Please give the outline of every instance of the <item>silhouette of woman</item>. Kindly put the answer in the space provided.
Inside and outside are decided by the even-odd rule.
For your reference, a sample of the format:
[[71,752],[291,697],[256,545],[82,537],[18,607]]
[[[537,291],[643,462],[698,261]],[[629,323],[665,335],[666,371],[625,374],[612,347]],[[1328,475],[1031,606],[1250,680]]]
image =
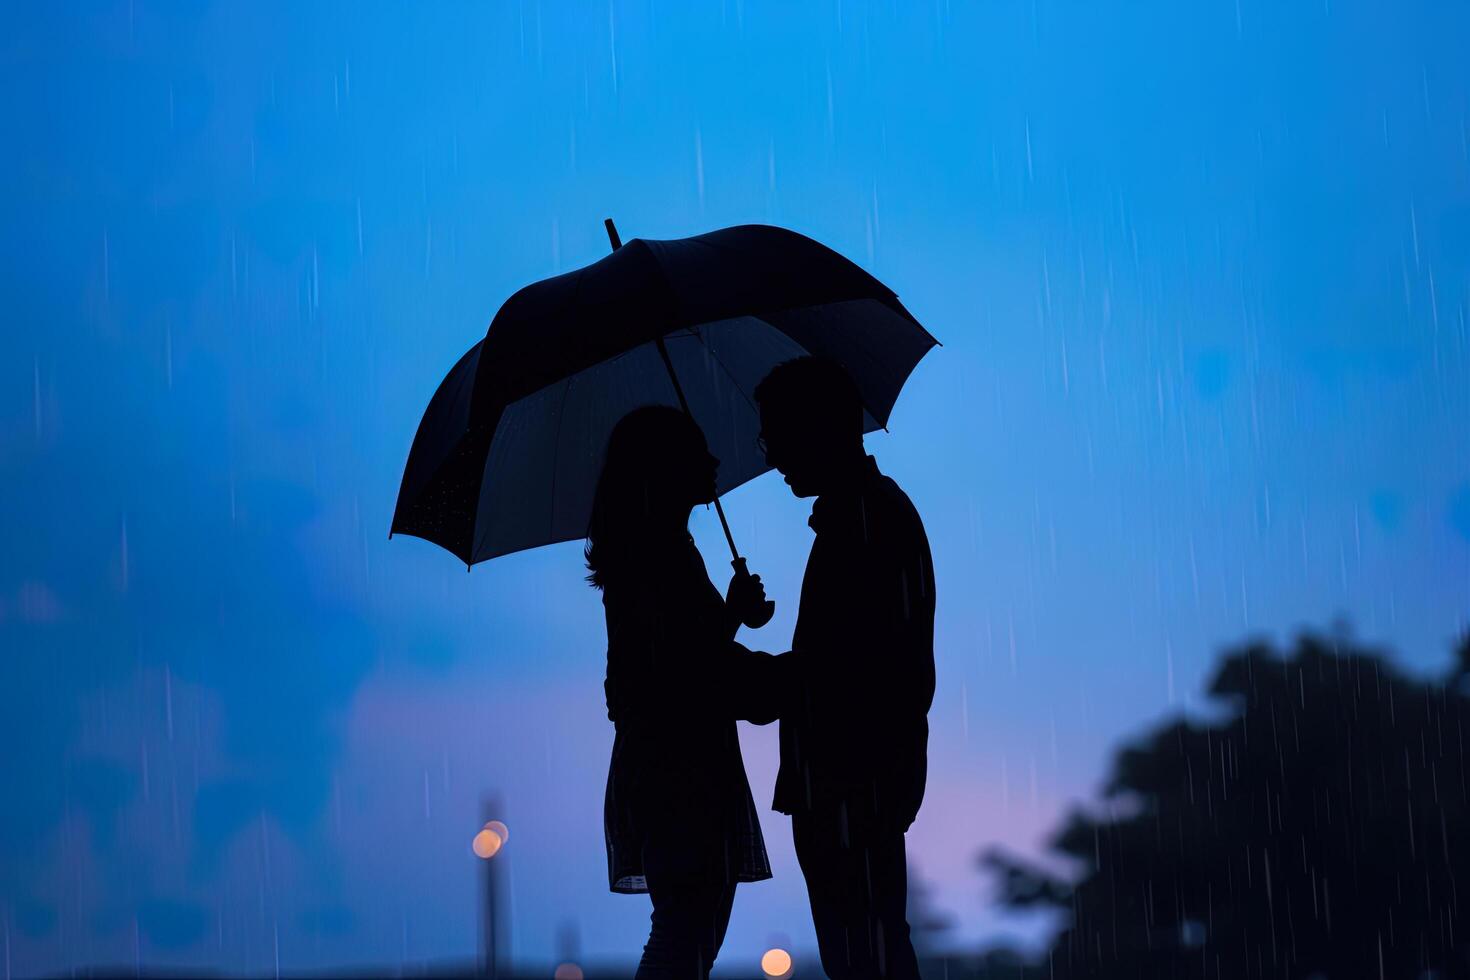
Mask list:
[[761,694],[750,675],[767,655],[750,652],[732,641],[739,622],[766,599],[757,576],[735,576],[723,601],[711,581],[686,525],[693,506],[714,499],[717,465],[698,426],[686,414],[662,405],[636,409],[618,422],[610,436],[594,502],[585,555],[591,583],[602,590],[608,637],[606,692],[608,712],[616,730],[605,799],[605,829],[611,891],[625,893],[647,892],[652,902],[651,929],[636,977],[707,978],[725,935],[736,884],[772,877],[743,764],[735,724],[738,716],[769,723]]

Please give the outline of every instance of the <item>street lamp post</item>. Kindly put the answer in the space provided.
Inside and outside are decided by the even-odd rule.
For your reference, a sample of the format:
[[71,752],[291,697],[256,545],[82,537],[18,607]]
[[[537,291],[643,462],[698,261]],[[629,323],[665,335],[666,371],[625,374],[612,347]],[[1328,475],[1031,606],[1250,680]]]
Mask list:
[[486,798],[483,806],[484,824],[472,840],[472,851],[480,860],[482,868],[481,974],[493,978],[499,978],[503,969],[508,967],[511,954],[509,936],[505,921],[508,914],[508,897],[505,893],[505,850],[509,835],[508,827],[499,819],[505,814],[497,798]]

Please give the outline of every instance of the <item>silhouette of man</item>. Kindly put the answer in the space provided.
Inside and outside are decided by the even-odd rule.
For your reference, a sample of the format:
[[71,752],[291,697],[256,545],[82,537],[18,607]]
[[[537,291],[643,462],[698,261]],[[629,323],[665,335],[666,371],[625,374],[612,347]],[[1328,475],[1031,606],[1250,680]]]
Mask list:
[[816,497],[809,523],[816,535],[805,572],[791,652],[776,659],[787,689],[780,717],[780,765],[772,808],[791,816],[796,851],[807,885],[823,968],[831,978],[917,978],[919,974],[906,919],[907,874],[904,835],[921,806],[927,771],[927,713],[934,693],[933,634],[935,596],[931,555],[920,517],[905,493],[880,471],[863,446],[864,410],[854,381],[834,362],[806,356],[777,366],[756,388],[763,450],[798,498]]

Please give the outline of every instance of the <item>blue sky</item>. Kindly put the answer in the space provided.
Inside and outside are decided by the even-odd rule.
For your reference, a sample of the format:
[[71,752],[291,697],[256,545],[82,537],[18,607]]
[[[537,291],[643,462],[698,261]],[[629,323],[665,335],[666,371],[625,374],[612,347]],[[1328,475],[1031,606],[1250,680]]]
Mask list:
[[[841,251],[883,279],[944,344],[923,362],[873,450],[919,505],[933,539],[940,597],[930,797],[909,839],[913,862],[965,942],[1036,930],[995,915],[974,856],[988,844],[1034,849],[1064,809],[1094,792],[1117,740],[1197,701],[1214,655],[1226,644],[1345,621],[1423,670],[1441,666],[1470,606],[1470,72],[1460,55],[1470,11],[1450,4],[1208,2],[765,3],[183,4],[125,1],[10,10],[0,48],[6,150],[0,163],[0,739],[0,914],[16,973],[140,960],[254,971],[466,957],[476,948],[473,835],[487,793],[504,800],[518,954],[550,963],[558,931],[572,923],[586,956],[632,957],[647,904],[605,892],[600,810],[611,731],[603,713],[601,609],[569,544],[465,569],[423,541],[385,536],[403,461],[428,395],[516,287],[604,255],[603,216],[614,216],[624,237],[675,237],[751,220],[790,226]],[[780,607],[750,644],[778,650],[789,635],[808,535],[803,505],[766,479],[727,498],[734,530]],[[810,947],[805,900],[783,817],[765,818],[777,879],[741,890],[726,951],[733,970],[774,942]],[[749,772],[763,804],[774,773],[774,731],[742,729]],[[713,515],[694,525],[717,581],[725,568]]]

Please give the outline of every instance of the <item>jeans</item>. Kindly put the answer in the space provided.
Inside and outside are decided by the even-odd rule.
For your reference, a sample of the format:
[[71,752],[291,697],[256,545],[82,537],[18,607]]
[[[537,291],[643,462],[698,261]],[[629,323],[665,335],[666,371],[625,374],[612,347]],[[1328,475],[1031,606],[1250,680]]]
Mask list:
[[793,835],[797,856],[807,885],[822,966],[830,980],[917,980],[919,973],[906,919],[907,877],[904,836],[901,831],[874,832],[849,841],[837,820],[799,814],[793,817]]
[[706,980],[723,941],[730,917],[736,883],[685,875],[661,876],[649,874],[647,883],[653,906],[650,933],[634,980]]

